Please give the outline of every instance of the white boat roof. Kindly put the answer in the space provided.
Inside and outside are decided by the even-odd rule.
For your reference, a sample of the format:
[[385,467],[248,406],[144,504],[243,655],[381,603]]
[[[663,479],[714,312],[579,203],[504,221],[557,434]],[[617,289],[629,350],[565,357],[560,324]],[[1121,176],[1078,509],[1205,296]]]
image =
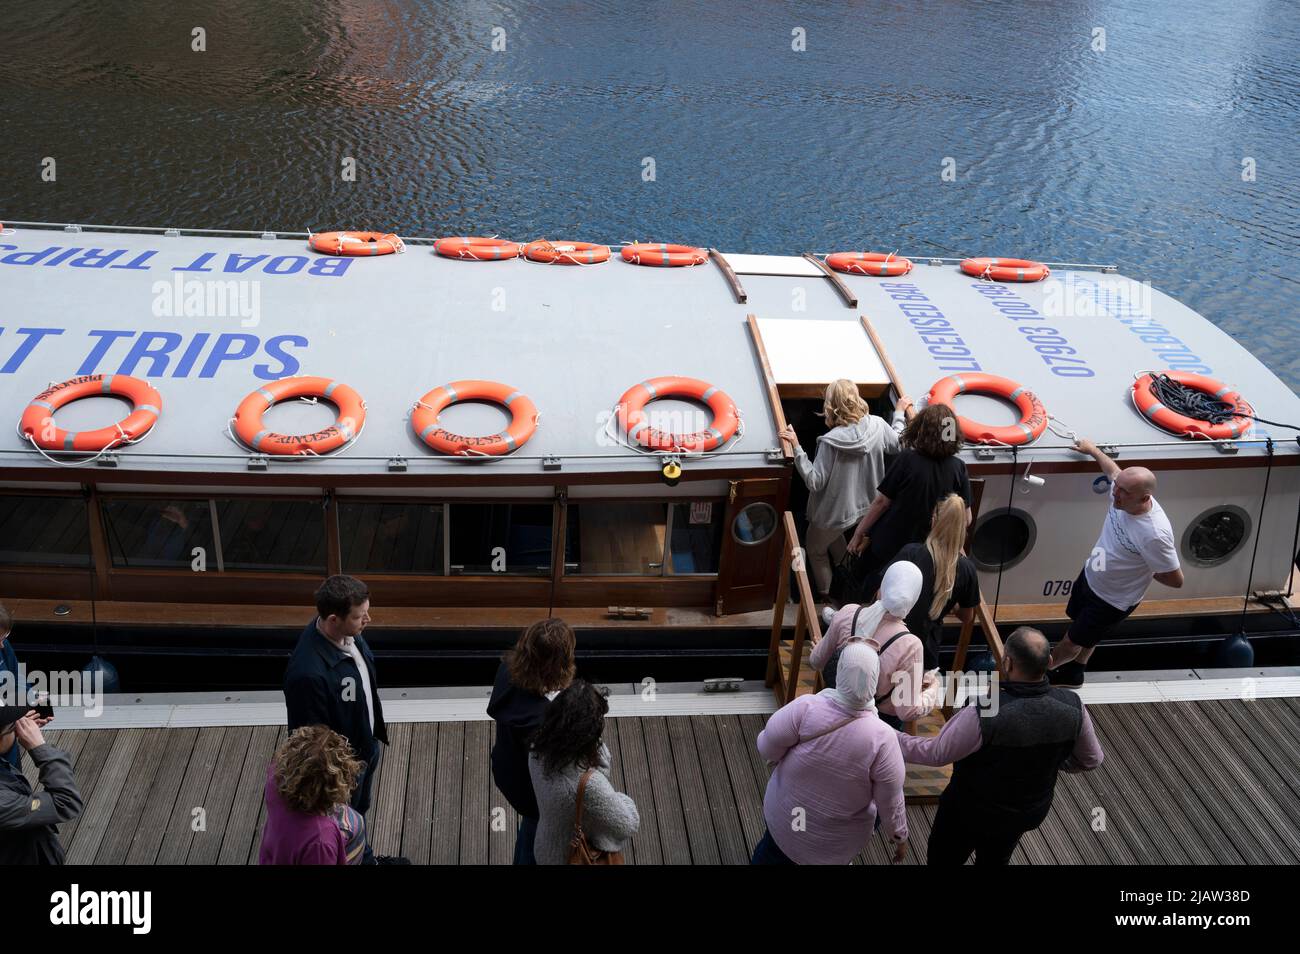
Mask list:
[[[57,229],[21,225],[0,236],[0,279],[8,317],[0,334],[0,399],[16,423],[29,401],[50,383],[89,373],[133,374],[150,381],[163,395],[163,414],[151,435],[119,454],[118,471],[247,472],[250,452],[232,443],[226,424],[244,396],[285,373],[323,376],[351,384],[368,402],[364,433],[339,456],[270,464],[275,473],[384,474],[389,457],[406,458],[410,473],[447,473],[458,467],[489,467],[494,475],[541,472],[543,457],[561,458],[564,474],[657,470],[659,464],[602,437],[603,424],[625,390],[648,378],[674,374],[707,380],[729,394],[745,418],[744,438],[688,467],[707,470],[762,467],[778,444],[762,373],[745,318],[873,323],[906,390],[919,397],[946,374],[980,370],[1011,377],[1035,391],[1059,423],[1104,443],[1143,446],[1142,455],[1218,455],[1215,449],[1166,436],[1136,414],[1127,393],[1136,371],[1185,365],[1240,387],[1262,417],[1300,424],[1300,399],[1250,353],[1204,318],[1157,290],[1149,293],[1149,316],[1135,318],[1115,303],[1087,314],[1077,305],[1123,282],[1126,299],[1141,305],[1142,287],[1097,270],[1056,270],[1053,283],[992,284],[965,276],[951,261],[918,266],[901,280],[841,275],[859,302],[848,308],[830,282],[789,256],[736,256],[748,302],[737,304],[719,267],[651,268],[612,261],[585,267],[546,266],[519,260],[485,263],[441,259],[428,244],[408,244],[405,254],[340,260],[317,255],[301,237]],[[441,383],[478,378],[503,382],[529,395],[542,415],[536,435],[513,457],[476,463],[440,457],[417,440],[406,418],[415,401]],[[196,283],[239,282],[224,314],[185,314]],[[332,419],[324,408],[294,405],[267,414],[272,429],[311,431]],[[462,407],[443,413],[448,428],[491,434],[506,418],[490,408]],[[102,400],[79,402],[59,412],[59,426],[78,431],[111,423]],[[48,466],[14,428],[0,429],[0,460],[7,466]],[[1011,423],[1011,409],[987,398],[961,397],[958,410],[993,423]],[[1025,454],[1078,460],[1050,432]],[[1052,352],[1061,336],[1076,353],[1056,374],[1035,347]],[[1295,453],[1290,431],[1274,429],[1280,452]],[[691,406],[656,401],[655,409],[680,413]],[[1055,329],[1035,344],[1023,329]],[[1263,453],[1247,439],[1240,454]],[[213,360],[218,345],[232,357]]]

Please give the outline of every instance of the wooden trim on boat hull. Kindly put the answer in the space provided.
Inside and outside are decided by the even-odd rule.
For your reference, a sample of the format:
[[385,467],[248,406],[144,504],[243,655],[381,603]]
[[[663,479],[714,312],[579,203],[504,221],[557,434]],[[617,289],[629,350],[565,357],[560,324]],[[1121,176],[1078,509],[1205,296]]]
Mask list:
[[[545,472],[540,469],[535,473],[490,474],[480,464],[475,471],[462,474],[327,474],[318,471],[280,474],[272,473],[105,470],[80,470],[75,479],[87,485],[143,484],[165,486],[202,484],[206,486],[259,487],[271,490],[280,487],[301,488],[305,485],[330,490],[342,488],[429,488],[479,486],[510,487],[598,484],[658,484],[662,482],[656,459],[653,467],[642,462],[636,470],[611,471],[607,473]],[[704,470],[692,467],[688,458],[684,463],[683,482],[772,477],[787,469],[781,464]],[[43,483],[66,483],[69,479],[68,470],[52,471],[41,468],[15,468],[5,472],[6,482],[32,481],[34,491]],[[8,487],[7,492],[22,492],[24,488]],[[629,458],[630,465],[638,462]]]
[[[1242,596],[1230,597],[1143,601],[1128,619],[1166,619],[1184,617],[1189,618],[1240,614],[1242,607]],[[996,621],[1000,625],[1067,622],[1066,603],[1002,604],[996,608]],[[1275,608],[1252,601],[1247,608],[1248,614],[1275,612]],[[1294,608],[1300,604],[1300,598],[1293,597],[1289,604]]]
[[[234,629],[301,628],[314,612],[309,599],[300,603],[271,605],[100,601],[95,606],[95,621],[101,625],[136,625],[150,627],[226,627]],[[376,606],[372,614],[374,628],[399,630],[520,628],[549,615],[546,605],[498,606]],[[771,623],[770,610],[716,617],[711,608],[651,607],[648,619],[611,619],[606,607],[572,607],[564,609],[563,618],[578,628],[605,629],[766,629]],[[90,625],[92,616],[89,600],[15,599],[6,603],[18,622],[79,626]],[[67,605],[72,612],[62,618],[54,615],[56,605]]]
[[[110,574],[108,587],[97,586],[93,595],[102,603],[121,602],[149,605],[162,593],[166,598],[201,605],[223,604],[269,606],[299,603],[307,606],[325,574],[235,572],[200,574],[183,571],[117,570]],[[551,576],[501,576],[463,575],[440,577],[375,574],[362,574],[377,607],[429,607],[477,605],[486,613],[497,607],[546,606],[552,599]],[[554,605],[598,608],[613,605],[714,608],[716,601],[717,577],[703,575],[686,577],[562,578],[554,586]],[[6,599],[40,599],[89,600],[92,595],[89,570],[55,568],[38,570],[0,570],[0,594]]]

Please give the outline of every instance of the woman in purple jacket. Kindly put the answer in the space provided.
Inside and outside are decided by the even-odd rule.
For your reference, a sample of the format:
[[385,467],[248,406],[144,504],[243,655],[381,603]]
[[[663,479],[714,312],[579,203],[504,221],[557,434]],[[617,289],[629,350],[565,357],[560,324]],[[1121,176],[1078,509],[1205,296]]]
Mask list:
[[905,858],[908,833],[903,791],[905,768],[895,732],[877,717],[875,701],[880,661],[875,651],[859,639],[847,642],[839,660],[836,688],[799,697],[772,715],[757,741],[759,751],[774,767],[764,797],[764,814],[768,829],[753,853],[752,864],[848,864],[866,844],[873,831],[879,811],[881,829],[895,844],[894,862]]
[[274,759],[268,766],[265,792],[266,822],[259,854],[259,865],[344,865],[361,863],[366,841],[364,818],[348,805],[364,765],[353,757],[352,748],[344,737],[325,726],[316,725],[297,728],[277,751]]

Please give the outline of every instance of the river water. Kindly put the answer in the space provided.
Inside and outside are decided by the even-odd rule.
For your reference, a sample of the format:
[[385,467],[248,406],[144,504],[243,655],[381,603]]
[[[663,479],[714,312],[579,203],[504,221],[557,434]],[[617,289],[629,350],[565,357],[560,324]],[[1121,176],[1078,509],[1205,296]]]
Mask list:
[[[387,0],[101,0],[95,1],[23,4],[0,34],[0,219],[273,230],[379,228],[411,235],[484,234],[605,241],[678,241],[767,254],[864,249],[935,255],[987,254],[1110,264],[1175,296],[1238,338],[1294,388],[1300,384],[1300,324],[1295,315],[1300,236],[1300,5],[1291,0],[1075,2],[781,3],[608,2],[422,3]],[[343,178],[345,159],[355,160],[355,182]]]

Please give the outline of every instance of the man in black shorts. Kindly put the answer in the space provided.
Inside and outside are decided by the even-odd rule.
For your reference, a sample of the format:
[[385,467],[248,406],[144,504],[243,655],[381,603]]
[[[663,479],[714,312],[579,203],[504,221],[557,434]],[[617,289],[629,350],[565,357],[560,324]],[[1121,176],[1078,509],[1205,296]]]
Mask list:
[[1083,685],[1085,667],[1096,645],[1138,606],[1152,580],[1174,588],[1182,587],[1183,581],[1171,524],[1153,495],[1156,484],[1155,475],[1145,467],[1120,468],[1089,439],[1078,439],[1074,449],[1093,457],[1112,484],[1111,505],[1097,543],[1073,585],[1066,611],[1072,622],[1065,636],[1052,652],[1048,676],[1053,685],[1076,687]]

